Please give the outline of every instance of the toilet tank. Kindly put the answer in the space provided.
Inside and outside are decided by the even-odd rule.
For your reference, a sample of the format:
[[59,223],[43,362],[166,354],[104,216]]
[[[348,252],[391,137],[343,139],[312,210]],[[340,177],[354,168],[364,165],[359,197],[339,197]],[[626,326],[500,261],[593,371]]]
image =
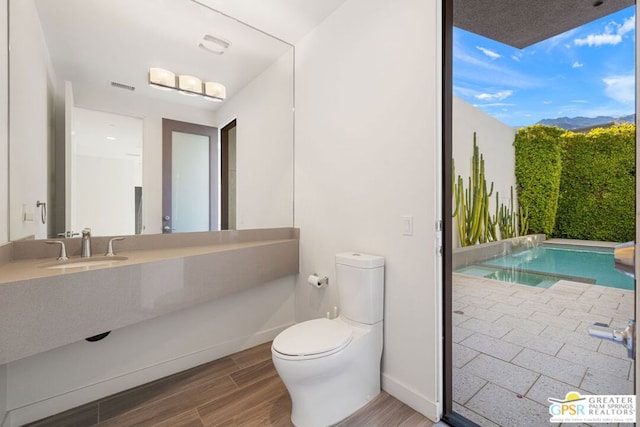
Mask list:
[[374,324],[383,320],[384,282],[384,257],[354,252],[336,254],[336,278],[341,315],[352,321],[368,324]]

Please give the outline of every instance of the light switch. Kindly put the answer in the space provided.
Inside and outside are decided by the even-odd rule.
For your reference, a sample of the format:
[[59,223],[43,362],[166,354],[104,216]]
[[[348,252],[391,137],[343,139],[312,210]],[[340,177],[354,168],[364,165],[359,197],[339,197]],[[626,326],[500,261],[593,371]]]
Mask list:
[[402,234],[406,236],[412,236],[413,234],[413,217],[411,216],[406,215],[402,217]]

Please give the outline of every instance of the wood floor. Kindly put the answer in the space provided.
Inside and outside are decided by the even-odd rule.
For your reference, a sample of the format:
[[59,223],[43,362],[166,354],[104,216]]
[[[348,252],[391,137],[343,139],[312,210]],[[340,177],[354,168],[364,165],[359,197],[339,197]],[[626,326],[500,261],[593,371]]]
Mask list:
[[[128,390],[30,424],[31,427],[84,426],[151,426],[174,427],[230,426],[292,426],[290,419],[291,403],[289,396],[271,361],[270,342],[162,379]],[[431,421],[386,393],[383,392],[366,406],[342,422],[337,426],[426,427],[434,426]]]

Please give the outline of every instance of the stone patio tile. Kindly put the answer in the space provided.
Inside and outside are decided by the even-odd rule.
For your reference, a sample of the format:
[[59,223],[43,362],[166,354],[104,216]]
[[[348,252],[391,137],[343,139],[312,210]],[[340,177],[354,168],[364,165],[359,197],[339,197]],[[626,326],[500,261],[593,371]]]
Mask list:
[[559,351],[563,344],[563,343],[550,338],[532,334],[517,328],[515,328],[502,338],[502,340],[509,342],[547,354],[554,355]]
[[529,309],[503,302],[499,302],[490,307],[490,310],[493,311],[521,318],[529,317],[535,311],[530,309]]
[[571,331],[559,328],[547,327],[540,335],[541,337],[548,338],[559,342],[572,344],[589,350],[596,351],[600,344],[599,340],[590,336],[587,332],[582,330],[578,331]]
[[561,291],[554,291],[548,290],[544,295],[551,297],[552,300],[561,302],[567,305],[576,304],[577,300],[582,294],[578,294],[569,292]]
[[540,312],[547,313],[558,316],[565,308],[564,306],[555,306],[549,303],[543,303],[532,301],[525,301],[519,306],[523,308],[531,310],[534,312]]
[[498,293],[493,293],[484,298],[488,301],[496,302],[500,302],[508,304],[515,306],[519,306],[521,304],[526,301],[526,299],[509,295],[505,295]]
[[558,352],[557,357],[579,365],[586,366],[590,369],[597,370],[607,373],[614,376],[626,379],[628,377],[631,361],[624,360],[604,354],[587,350],[570,344],[565,344],[562,349]]
[[579,294],[581,295],[592,286],[588,284],[579,282],[564,280],[560,280],[550,287],[549,291],[570,293],[575,294]]
[[560,316],[553,316],[548,313],[536,312],[529,317],[530,320],[542,323],[542,324],[549,325],[550,327],[573,331],[582,323],[578,320]]
[[452,310],[454,311],[458,310],[462,310],[469,305],[468,303],[464,302],[463,303],[460,299],[458,300],[453,300],[452,303]]
[[580,386],[583,389],[593,394],[604,395],[604,394],[623,395],[629,395],[634,393],[634,386],[633,381],[629,381],[626,379],[610,375],[604,372],[588,369]]
[[453,400],[463,405],[479,391],[487,382],[487,381],[474,375],[462,370],[454,368],[452,373],[453,379]]
[[469,409],[497,423],[502,426],[515,427],[521,427],[544,426],[549,425],[549,420],[548,407],[539,404],[527,398],[518,398],[515,393],[492,384],[486,384],[466,405]]
[[626,360],[631,362],[631,359],[628,358],[628,352],[625,346],[620,343],[602,339],[597,351],[600,353]]
[[566,308],[559,316],[586,322],[594,323],[597,322],[609,324],[611,322],[613,315],[604,315],[587,312],[580,311],[569,308]]
[[493,291],[485,289],[481,287],[468,287],[464,288],[457,288],[454,292],[454,296],[458,296],[461,297],[465,296],[484,297],[489,295]]
[[475,306],[487,309],[495,303],[493,300],[487,299],[488,297],[481,298],[473,296],[465,295],[462,297],[455,301],[462,303],[467,306],[472,305],[470,306]]
[[463,310],[465,315],[474,318],[489,322],[493,322],[501,317],[503,314],[501,313],[470,305]]
[[507,342],[502,339],[497,339],[478,333],[469,337],[461,342],[462,345],[488,355],[507,361],[513,359],[524,347]]
[[452,332],[453,343],[458,343],[465,339],[469,336],[476,332],[475,331],[458,326],[454,326]]
[[458,404],[454,400],[453,405],[453,410],[468,419],[483,427],[500,427],[500,426],[476,413],[465,407]]
[[576,363],[567,361],[544,353],[529,349],[525,349],[510,362],[517,365],[547,376],[562,382],[565,382],[574,386],[579,386],[585,373],[587,368]]
[[600,297],[585,296],[584,294],[576,301],[581,304],[581,303],[592,305],[596,305],[600,307],[612,309],[617,309],[621,302],[617,299],[613,300],[603,299],[598,298]]
[[538,321],[521,318],[508,315],[504,315],[493,323],[497,325],[509,326],[527,331],[533,334],[539,334],[545,329],[547,325]]
[[458,343],[465,339],[469,336],[476,332],[474,331],[460,327],[454,327],[452,333],[452,338],[454,343]]
[[620,319],[628,318],[630,319],[634,317],[634,309],[625,307],[621,309],[614,309],[598,305],[594,305],[589,313],[608,317],[617,318],[622,318]]
[[512,391],[516,393],[524,394],[537,379],[539,375],[532,371],[484,354],[480,354],[461,369],[467,373],[479,377]]
[[573,385],[558,381],[543,375],[536,382],[531,388],[526,395],[526,397],[543,405],[548,407],[550,404],[548,398],[564,399],[567,393],[571,391],[575,391],[581,394],[591,394]]
[[453,343],[453,357],[454,367],[460,368],[466,364],[474,358],[480,353],[472,349],[459,344]]
[[454,326],[458,326],[462,323],[467,321],[467,320],[471,319],[471,317],[466,315],[457,313],[454,311],[452,315],[452,323]]
[[519,291],[513,294],[512,296],[525,299],[531,301],[542,303],[546,303],[551,300],[551,296],[548,295],[542,290],[537,293],[533,294],[523,291]]
[[510,327],[487,322],[475,318],[471,318],[466,321],[460,324],[459,326],[470,330],[494,337],[495,338],[500,338],[508,333],[512,328]]

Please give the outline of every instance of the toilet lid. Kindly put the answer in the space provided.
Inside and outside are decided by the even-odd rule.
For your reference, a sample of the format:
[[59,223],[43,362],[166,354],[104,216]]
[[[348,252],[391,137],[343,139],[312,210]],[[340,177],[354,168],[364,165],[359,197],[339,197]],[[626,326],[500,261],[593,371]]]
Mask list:
[[352,329],[341,323],[324,318],[320,318],[296,324],[288,328],[277,336],[273,342],[273,349],[282,354],[294,356],[316,355],[322,353],[330,352],[344,346],[350,342],[353,334]]

